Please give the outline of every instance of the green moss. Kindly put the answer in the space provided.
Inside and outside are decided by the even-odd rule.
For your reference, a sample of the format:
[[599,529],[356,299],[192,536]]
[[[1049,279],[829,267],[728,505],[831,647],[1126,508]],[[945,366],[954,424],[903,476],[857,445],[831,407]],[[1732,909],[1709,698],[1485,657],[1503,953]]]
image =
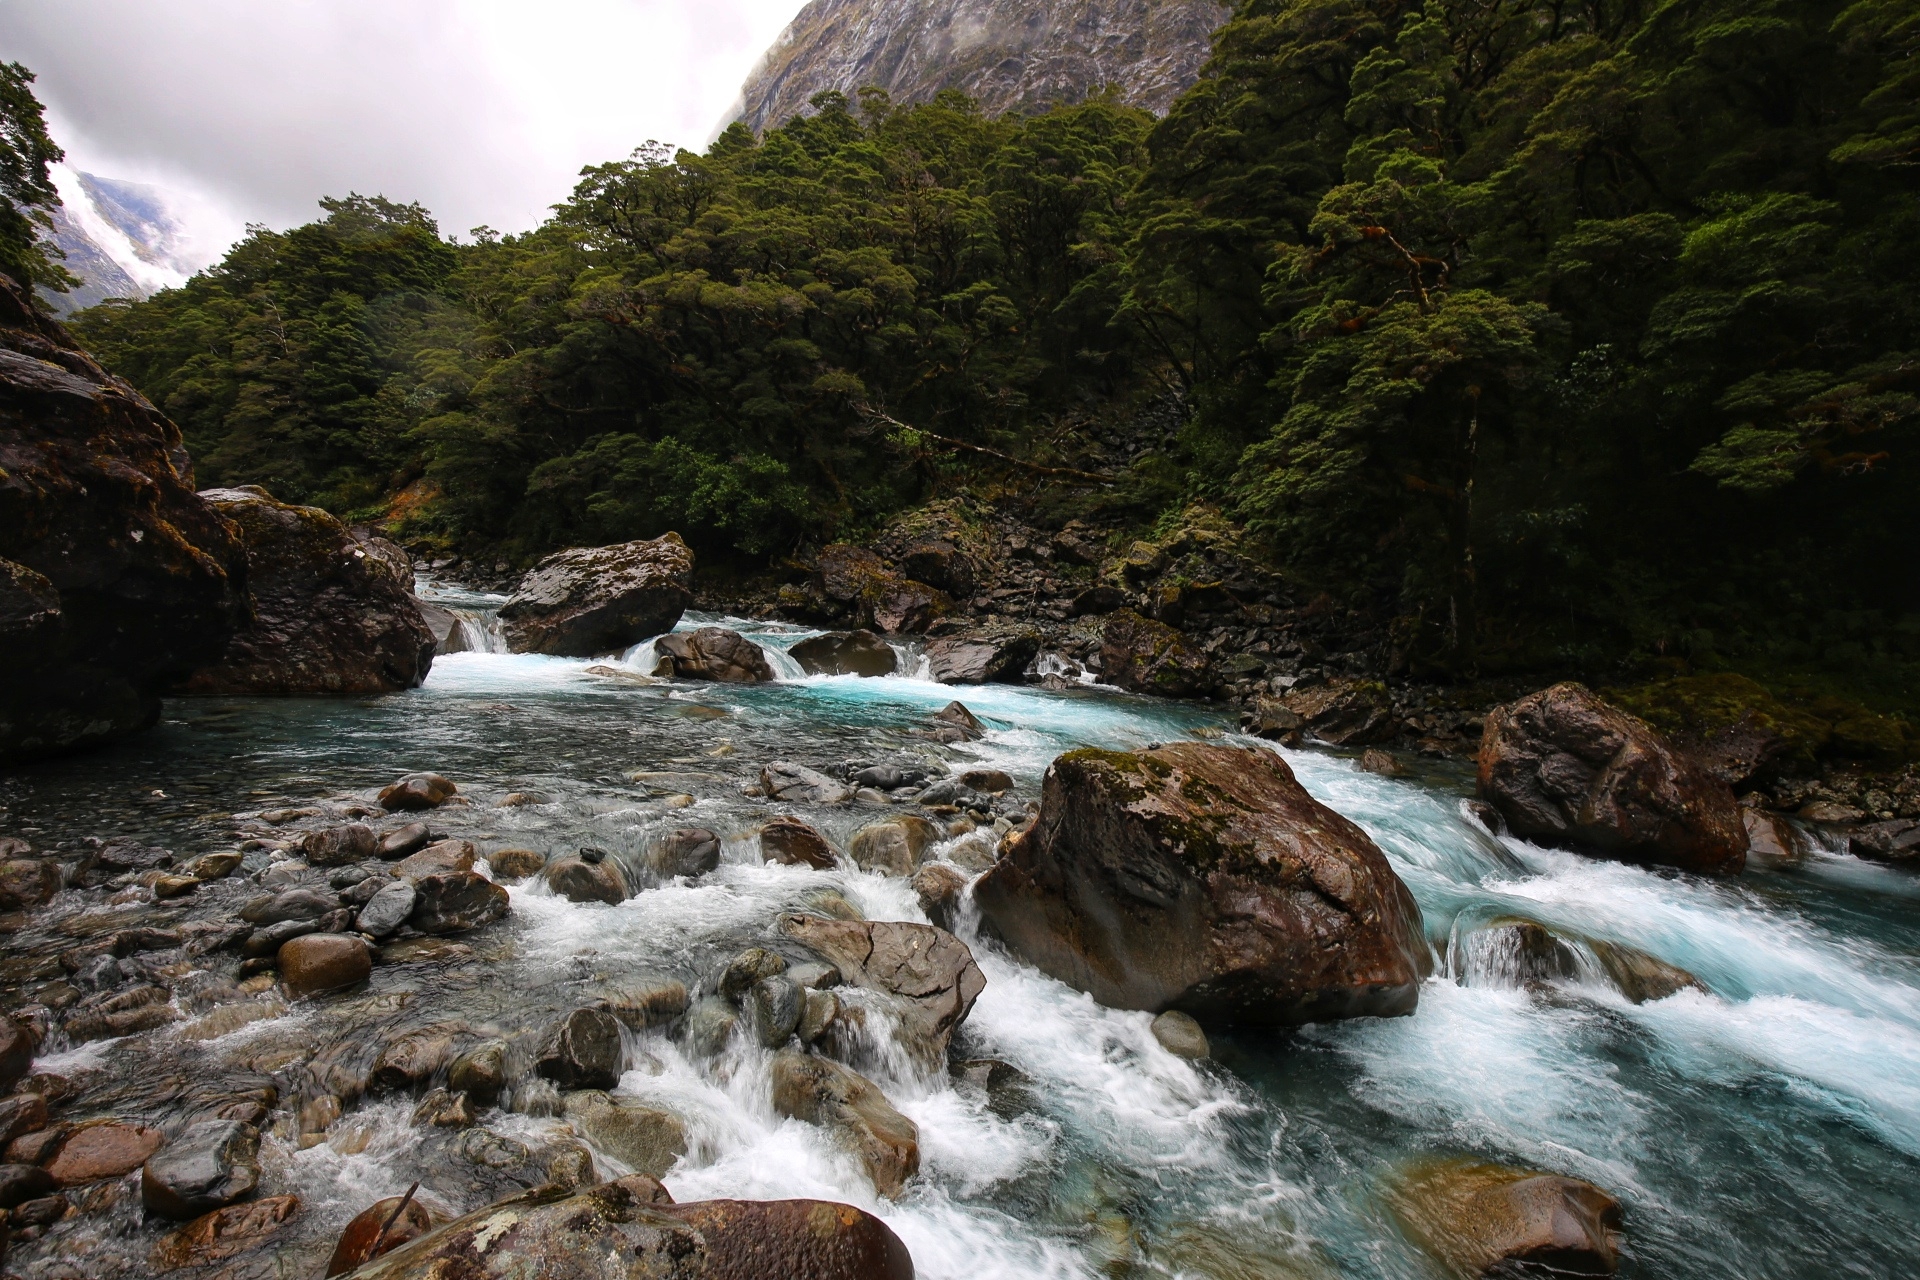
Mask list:
[[1806,688],[1771,689],[1750,677],[1732,673],[1712,673],[1672,677],[1629,688],[1604,691],[1609,699],[1665,733],[1684,740],[1705,741],[1744,723],[1781,736],[1788,745],[1782,762],[1789,768],[1810,769],[1823,759],[1887,762],[1911,759],[1920,754],[1920,739],[1902,718],[1880,714],[1858,702]]

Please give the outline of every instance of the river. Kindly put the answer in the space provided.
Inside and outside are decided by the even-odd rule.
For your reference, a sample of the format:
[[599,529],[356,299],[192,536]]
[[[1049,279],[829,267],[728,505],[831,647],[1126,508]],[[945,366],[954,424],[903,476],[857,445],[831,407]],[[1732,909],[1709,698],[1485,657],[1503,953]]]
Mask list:
[[[1920,1276],[1920,880],[1828,850],[1717,883],[1493,839],[1463,811],[1472,778],[1459,764],[1426,764],[1410,778],[1375,777],[1335,752],[1284,751],[1309,791],[1368,830],[1416,895],[1440,964],[1412,1017],[1213,1037],[1214,1058],[1196,1065],[1161,1050],[1143,1013],[1108,1010],[962,930],[988,980],[955,1053],[1007,1060],[1032,1080],[1025,1104],[1009,1107],[898,1062],[876,1079],[921,1131],[922,1173],[898,1203],[877,1198],[858,1165],[815,1128],[773,1114],[766,1051],[739,1044],[706,1061],[659,1034],[635,1042],[622,1089],[684,1118],[691,1150],[664,1180],[676,1198],[811,1196],[853,1202],[885,1217],[928,1280],[1030,1280],[1035,1277],[1438,1277],[1444,1273],[1400,1237],[1381,1194],[1396,1169],[1417,1156],[1467,1154],[1588,1178],[1626,1205],[1625,1276],[1657,1280]],[[914,678],[805,678],[782,651],[809,631],[733,621],[775,652],[781,680],[758,687],[639,682],[588,672],[588,662],[475,651],[441,656],[423,689],[373,700],[172,700],[158,729],[109,751],[37,767],[0,780],[7,826],[45,848],[89,836],[135,835],[187,855],[233,846],[236,823],[264,810],[363,798],[410,769],[446,773],[474,803],[434,814],[435,827],[490,848],[640,847],[653,832],[700,824],[727,836],[720,868],[610,906],[569,904],[534,882],[512,888],[512,914],[472,947],[432,965],[377,968],[369,991],[324,998],[208,1041],[162,1032],[54,1052],[41,1066],[108,1082],[101,1107],[163,1121],[201,1078],[291,1070],[306,1055],[450,1018],[507,1035],[538,1028],[610,983],[642,973],[696,981],[764,933],[775,915],[837,892],[871,919],[924,919],[907,883],[875,874],[760,864],[751,830],[776,809],[740,793],[771,758],[817,765],[918,753],[1007,770],[1025,800],[1057,753],[1083,745],[1124,748],[1231,728],[1223,708],[1136,698],[1098,689],[948,688]],[[468,1211],[485,1184],[445,1175],[449,1152],[407,1125],[411,1100],[373,1100],[334,1122],[333,1140],[302,1147],[283,1127],[265,1142],[263,1194],[298,1193],[303,1210],[266,1274],[315,1275],[347,1217],[416,1180],[436,1210]],[[1647,952],[1695,974],[1708,988],[1637,1006],[1596,980],[1522,990],[1460,940],[1476,923],[1511,914]],[[130,1210],[63,1224],[9,1263],[23,1277],[144,1274]],[[985,741],[941,748],[906,733],[957,695],[988,725]],[[845,806],[801,812],[841,842],[876,810]],[[482,1120],[505,1138],[534,1142],[552,1119],[527,1111]],[[484,622],[491,600],[439,588],[436,595]],[[59,929],[70,893],[31,929]],[[534,793],[543,803],[496,808],[504,793]]]

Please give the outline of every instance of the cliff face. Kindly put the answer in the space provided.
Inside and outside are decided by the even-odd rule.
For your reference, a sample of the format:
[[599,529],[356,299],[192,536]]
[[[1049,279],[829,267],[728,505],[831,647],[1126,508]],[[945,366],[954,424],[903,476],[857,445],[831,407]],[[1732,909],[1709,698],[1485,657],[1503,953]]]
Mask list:
[[802,111],[814,94],[833,89],[852,95],[868,85],[884,88],[898,104],[927,101],[943,89],[960,89],[978,100],[989,114],[1039,110],[1055,102],[1077,102],[1102,85],[1117,85],[1124,101],[1160,112],[1195,81],[1210,50],[1210,35],[1230,14],[1222,0],[812,0],[782,35],[745,86],[739,117],[757,132],[780,125]]

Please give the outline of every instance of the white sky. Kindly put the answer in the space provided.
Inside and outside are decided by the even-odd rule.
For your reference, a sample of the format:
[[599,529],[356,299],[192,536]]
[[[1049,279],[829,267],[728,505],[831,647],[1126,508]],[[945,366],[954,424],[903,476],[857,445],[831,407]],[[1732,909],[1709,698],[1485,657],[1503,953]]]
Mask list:
[[318,197],[355,191],[425,204],[449,233],[485,223],[505,232],[529,229],[568,194],[582,165],[620,158],[651,138],[700,149],[729,115],[746,74],[803,3],[795,0],[0,0],[0,59],[28,64],[56,135],[74,168],[161,186],[173,194],[209,261],[249,221],[284,228],[314,219]]

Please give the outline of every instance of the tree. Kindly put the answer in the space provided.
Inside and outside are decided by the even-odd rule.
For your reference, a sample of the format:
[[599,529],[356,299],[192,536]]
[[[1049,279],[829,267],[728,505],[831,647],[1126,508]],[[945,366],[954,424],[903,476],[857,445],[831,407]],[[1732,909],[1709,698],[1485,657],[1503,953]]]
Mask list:
[[54,260],[64,255],[41,238],[41,233],[53,229],[50,211],[62,203],[50,175],[50,167],[64,159],[64,153],[50,138],[44,120],[44,109],[31,90],[35,75],[19,62],[0,64],[0,269],[30,292],[36,287],[64,292],[79,282]]

